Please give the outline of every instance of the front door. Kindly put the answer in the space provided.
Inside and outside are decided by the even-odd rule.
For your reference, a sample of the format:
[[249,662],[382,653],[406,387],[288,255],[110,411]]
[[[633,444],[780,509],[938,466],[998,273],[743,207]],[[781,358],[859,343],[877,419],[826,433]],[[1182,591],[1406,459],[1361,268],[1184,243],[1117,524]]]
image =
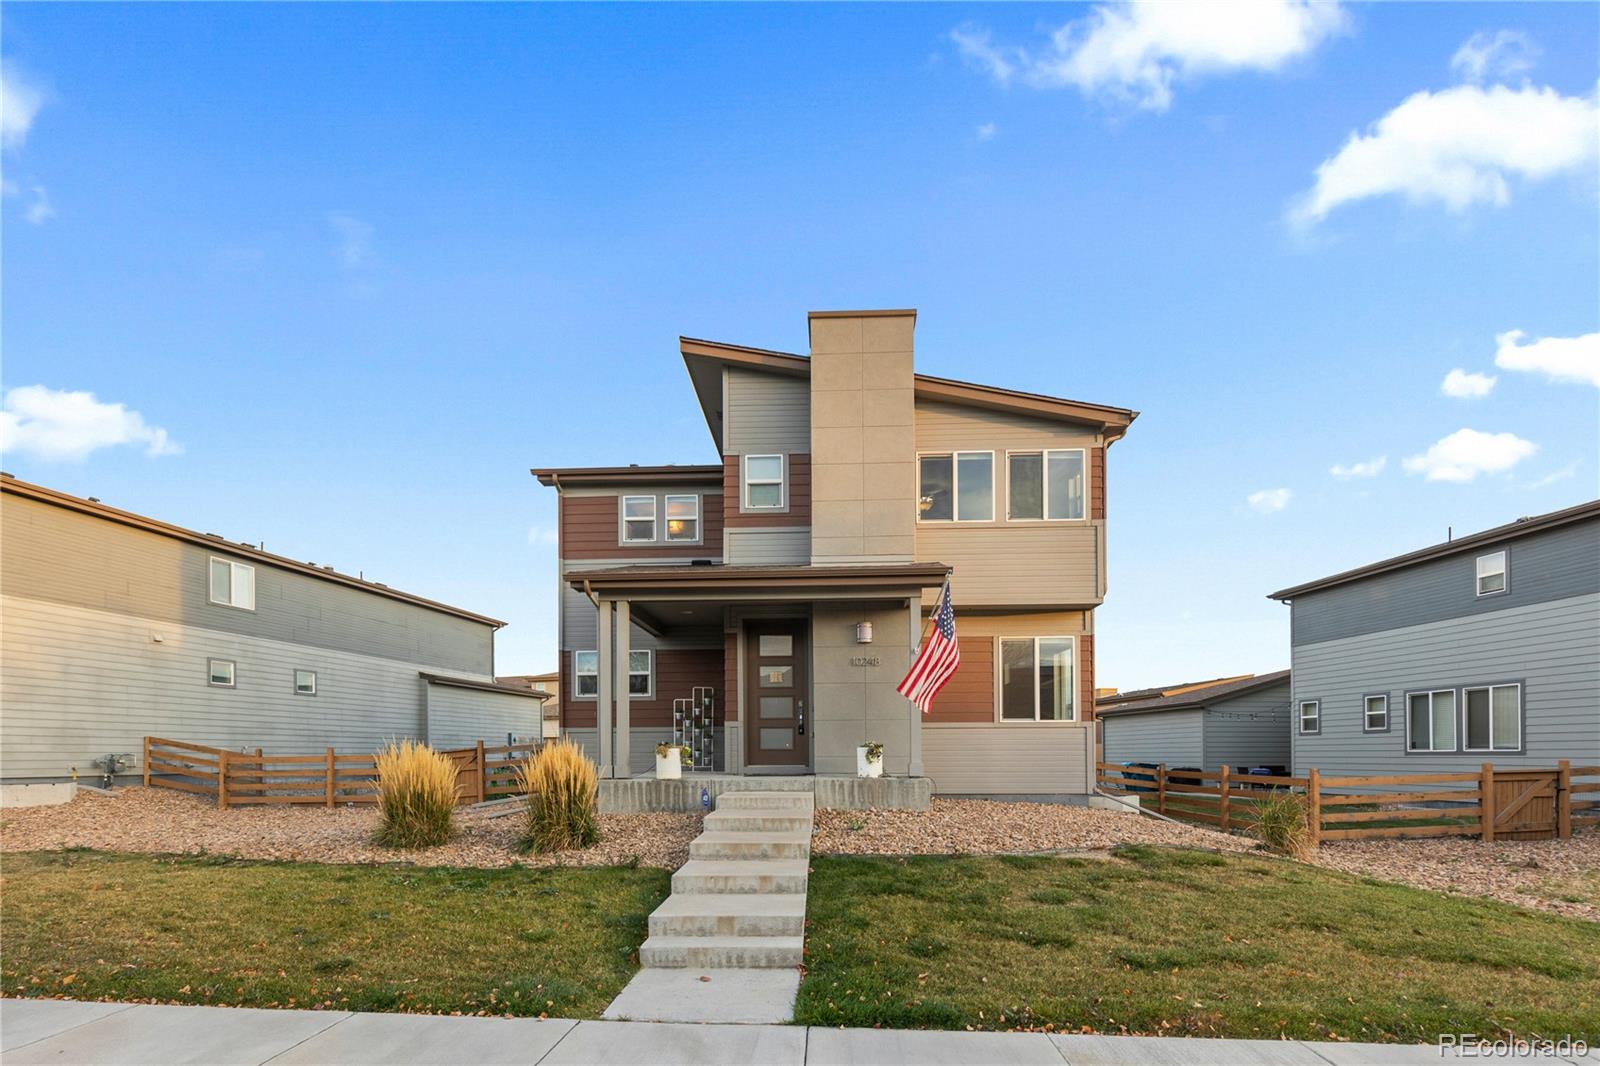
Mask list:
[[809,768],[809,719],[806,635],[807,623],[803,620],[747,620],[745,624],[746,666],[744,706],[747,712],[746,739],[746,766],[757,769],[780,769],[802,772]]

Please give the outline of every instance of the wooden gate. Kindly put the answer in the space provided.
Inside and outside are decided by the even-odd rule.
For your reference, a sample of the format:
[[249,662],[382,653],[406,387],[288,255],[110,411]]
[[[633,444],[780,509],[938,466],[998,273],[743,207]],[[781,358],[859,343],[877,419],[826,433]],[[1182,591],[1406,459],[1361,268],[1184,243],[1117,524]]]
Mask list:
[[1495,769],[1492,773],[1492,807],[1484,810],[1487,818],[1492,810],[1492,834],[1486,833],[1486,839],[1551,839],[1557,836],[1557,804],[1558,770],[1515,770]]

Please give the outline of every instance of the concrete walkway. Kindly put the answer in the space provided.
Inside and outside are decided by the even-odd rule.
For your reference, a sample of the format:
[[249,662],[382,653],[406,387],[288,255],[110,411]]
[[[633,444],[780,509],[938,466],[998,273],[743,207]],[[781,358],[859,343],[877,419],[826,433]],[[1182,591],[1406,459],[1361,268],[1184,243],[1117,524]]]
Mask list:
[[[191,1063],[212,1066],[407,1064],[459,1063],[576,1066],[583,1064],[659,1064],[663,1066],[867,1066],[937,1066],[968,1063],[1055,1066],[1400,1066],[1456,1061],[1456,1056],[1429,1046],[847,1029],[769,1025],[718,1025],[490,1018],[226,1008],[0,999],[0,1054],[8,1066],[43,1063],[106,1066]],[[1600,1052],[1583,1057],[1521,1057],[1517,1061],[1600,1066]]]

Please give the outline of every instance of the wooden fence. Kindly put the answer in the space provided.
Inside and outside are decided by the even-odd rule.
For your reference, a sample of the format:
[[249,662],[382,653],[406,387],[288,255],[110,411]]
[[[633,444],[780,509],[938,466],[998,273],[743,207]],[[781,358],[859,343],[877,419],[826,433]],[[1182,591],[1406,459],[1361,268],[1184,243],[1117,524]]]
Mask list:
[[1570,838],[1573,828],[1600,824],[1600,766],[1573,766],[1565,759],[1552,769],[1499,769],[1487,762],[1476,772],[1325,777],[1315,768],[1303,776],[1266,776],[1238,773],[1226,765],[1215,771],[1173,770],[1163,764],[1152,768],[1097,762],[1099,788],[1106,792],[1140,797],[1141,803],[1163,815],[1216,826],[1225,831],[1249,828],[1259,803],[1278,792],[1289,791],[1305,795],[1314,842],[1387,838],[1473,836],[1485,840]]
[[[371,754],[338,754],[332,747],[319,754],[265,755],[259,747],[252,752],[227,750],[148,736],[144,740],[144,785],[215,797],[219,807],[277,804],[335,806],[342,804],[373,804],[378,799],[375,757]],[[516,767],[539,747],[539,743],[487,746],[480,740],[474,747],[443,751],[457,765],[457,803],[468,804],[518,793]]]

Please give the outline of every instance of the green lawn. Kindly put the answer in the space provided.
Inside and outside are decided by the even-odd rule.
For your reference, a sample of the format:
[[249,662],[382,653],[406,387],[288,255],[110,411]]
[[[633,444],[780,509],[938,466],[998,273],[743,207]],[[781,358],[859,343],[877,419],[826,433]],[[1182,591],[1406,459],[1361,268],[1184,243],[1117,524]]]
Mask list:
[[1181,1035],[1431,1042],[1439,1032],[1600,1038],[1600,926],[1476,899],[1447,896],[1272,859],[1129,847],[1109,861],[1046,857],[880,859],[824,857],[814,859],[808,907],[807,973],[797,1005],[797,1021],[827,1025],[998,1029],[1026,1027]]
[[326,1007],[339,1009],[596,1017],[634,974],[648,914],[667,894],[670,874],[660,869],[606,868],[474,870],[385,866],[344,866],[70,852],[5,855],[0,910],[0,966],[6,995],[49,995],[267,1007]]

